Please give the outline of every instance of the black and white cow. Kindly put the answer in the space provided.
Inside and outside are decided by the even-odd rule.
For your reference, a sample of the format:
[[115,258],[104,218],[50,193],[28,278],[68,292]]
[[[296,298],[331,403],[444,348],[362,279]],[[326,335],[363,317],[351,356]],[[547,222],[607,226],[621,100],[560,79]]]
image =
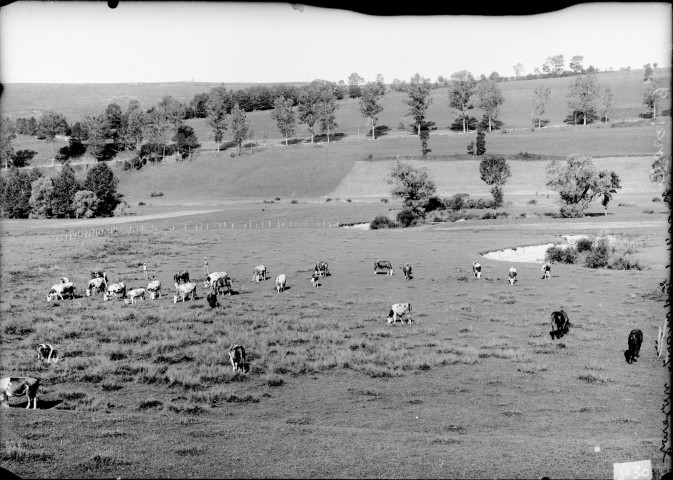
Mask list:
[[227,277],[227,273],[225,272],[212,272],[207,275],[205,280],[203,284],[204,289],[212,289],[214,288],[214,284],[217,280],[218,278],[223,277]]
[[514,285],[517,281],[517,271],[515,267],[511,267],[509,270],[508,276],[508,280],[511,285]]
[[637,357],[639,357],[639,351],[642,344],[643,336],[641,329],[633,329],[630,333],[628,337],[628,349],[624,353],[625,358],[627,363],[631,364],[633,362],[637,361]]
[[391,275],[392,276],[394,274],[394,270],[391,262],[390,261],[380,260],[377,259],[374,263],[374,268],[375,276],[378,272],[378,270],[387,270],[387,275]]
[[153,280],[148,283],[147,290],[148,291],[150,295],[150,299],[156,299],[161,297],[161,284],[160,280]]
[[220,295],[224,295],[226,292],[229,297],[232,293],[232,282],[231,278],[227,275],[217,278],[212,286],[212,291]]
[[472,266],[473,268],[473,273],[476,278],[480,278],[481,277],[482,267],[477,261],[475,261]]
[[254,268],[253,273],[252,281],[257,282],[261,280],[266,280],[267,270],[265,266],[263,265],[259,265]]
[[58,299],[59,298],[64,301],[64,297],[74,298],[74,285],[71,281],[70,283],[60,283],[53,286],[50,290],[47,295],[47,301]]
[[106,291],[103,295],[103,300],[106,301],[115,298],[115,299],[122,298],[122,299],[126,297],[126,285],[122,281],[118,283],[109,285]]
[[315,270],[317,270],[318,271],[320,276],[325,276],[325,277],[330,275],[330,274],[327,261],[321,261],[316,264]]
[[284,291],[286,287],[286,278],[285,274],[279,274],[276,279],[275,283],[276,289],[278,293],[284,292]]
[[410,280],[412,277],[411,278],[412,269],[411,265],[409,263],[405,263],[404,265],[400,267],[406,280]]
[[217,294],[211,291],[207,293],[206,298],[207,302],[211,308],[214,308],[220,305],[217,298]]
[[101,277],[97,277],[89,280],[87,288],[84,295],[89,296],[94,295],[104,291],[106,287],[105,279]]
[[174,283],[178,284],[183,283],[189,283],[190,281],[189,275],[188,271],[179,271],[174,274]]
[[401,303],[399,304],[393,304],[389,313],[386,319],[388,324],[392,324],[398,321],[404,323],[403,315],[407,317],[407,323],[409,324],[413,323],[411,316],[411,312],[412,308],[410,303]]
[[196,300],[196,283],[189,283],[181,284],[175,283],[174,285],[176,290],[176,294],[174,297],[174,303],[177,303],[179,299],[184,302],[190,295],[192,300]]
[[244,347],[240,345],[236,344],[229,348],[229,357],[232,368],[235,373],[239,369],[245,373],[245,368],[246,356]]
[[50,364],[48,363],[56,364],[60,359],[57,351],[50,344],[40,343],[36,348],[38,362],[43,363]]
[[4,377],[0,379],[0,406],[5,407],[9,407],[8,399],[9,397],[26,395],[28,400],[27,409],[30,408],[31,400],[33,404],[33,409],[36,409],[37,401],[37,393],[39,386],[40,379],[33,377]]
[[541,269],[542,275],[542,279],[548,279],[550,278],[550,274],[551,266],[548,262],[544,262]]
[[559,311],[555,311],[551,313],[551,326],[552,330],[550,333],[552,339],[559,339],[563,337],[563,335],[567,334],[571,326],[569,321],[569,317],[563,309]]
[[143,288],[134,288],[136,289],[129,290],[126,295],[124,299],[124,303],[127,304],[134,304],[135,299],[137,298],[141,298],[145,301],[145,289]]

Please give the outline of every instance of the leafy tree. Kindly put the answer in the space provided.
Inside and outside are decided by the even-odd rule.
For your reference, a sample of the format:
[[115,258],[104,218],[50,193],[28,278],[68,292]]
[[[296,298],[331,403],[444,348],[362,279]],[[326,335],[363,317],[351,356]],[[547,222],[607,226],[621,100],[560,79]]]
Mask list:
[[92,218],[96,215],[101,204],[100,200],[96,196],[91,190],[80,190],[75,195],[73,202],[74,218]]
[[112,153],[106,142],[109,134],[109,126],[106,114],[100,114],[98,115],[87,115],[84,120],[84,124],[88,132],[87,149],[92,156],[98,161],[109,159]]
[[63,166],[59,174],[53,178],[53,191],[51,199],[52,211],[53,215],[60,217],[71,217],[74,211],[72,206],[74,198],[76,192],[80,190],[81,186],[78,180],[76,179],[74,170],[67,161]]
[[249,127],[246,118],[245,111],[239,107],[238,103],[235,104],[231,112],[231,127],[235,141],[239,149],[239,157],[242,150],[243,142],[247,137]]
[[498,72],[494,71],[489,75],[488,79],[491,81],[496,82],[500,82],[502,79]]
[[659,109],[660,103],[666,92],[666,88],[660,88],[658,83],[656,80],[652,80],[648,85],[643,95],[643,105],[647,107],[650,110],[651,116],[654,120]]
[[620,187],[618,178],[612,171],[604,170],[599,172],[593,163],[591,158],[578,155],[572,155],[564,162],[555,159],[546,167],[546,187],[560,194],[560,214],[565,217],[584,217],[584,211],[596,197],[603,196],[607,193],[611,197]]
[[486,150],[485,143],[485,132],[481,129],[480,128],[477,132],[476,147],[476,154],[477,156],[481,156],[485,154]]
[[647,81],[652,79],[653,75],[653,71],[652,67],[650,63],[648,63],[643,66],[645,70],[644,73],[644,81]]
[[432,102],[432,98],[430,98],[431,87],[429,79],[422,77],[418,72],[410,79],[410,83],[406,91],[409,98],[405,102],[410,108],[409,112],[404,116],[411,116],[414,120],[413,125],[417,130],[419,136],[421,135],[421,131],[427,111]]
[[174,124],[167,111],[162,108],[153,108],[144,114],[143,137],[149,143],[162,145],[162,160],[165,159],[167,146],[177,131],[178,126]]
[[599,172],[599,184],[602,189],[602,193],[603,197],[601,202],[605,210],[605,216],[607,216],[607,211],[608,205],[616,191],[621,188],[620,179],[616,172],[604,170]]
[[603,88],[601,95],[601,115],[604,119],[604,123],[608,122],[609,115],[612,111],[612,106],[613,108],[612,102],[613,96],[610,86]]
[[208,108],[207,104],[209,96],[205,93],[195,94],[194,99],[190,102],[190,106],[193,112],[195,118],[206,118],[208,115]]
[[580,75],[574,78],[570,85],[570,90],[567,96],[568,100],[568,105],[571,115],[581,115],[583,119],[583,124],[586,126],[588,118],[593,114],[595,115],[596,108],[594,103],[596,98],[600,93],[600,88],[594,74],[588,74],[584,75]]
[[327,142],[330,143],[330,132],[334,130],[338,125],[335,120],[335,112],[339,106],[336,103],[336,99],[333,85],[328,84],[321,88],[318,106],[319,108],[319,119],[321,127],[321,131],[327,133]]
[[541,126],[541,117],[544,113],[551,94],[551,89],[541,84],[534,89],[534,103],[535,107],[534,111],[538,121],[538,128],[542,127]]
[[198,141],[193,128],[187,125],[180,125],[173,139],[182,159],[190,157],[192,151],[199,148],[201,145]]
[[29,161],[38,153],[32,150],[24,149],[26,150],[20,150],[14,153],[11,158],[11,165],[20,168],[27,166]]
[[482,159],[479,166],[481,178],[486,184],[492,187],[490,191],[494,199],[493,206],[494,209],[502,205],[504,197],[502,187],[511,175],[510,168],[503,156],[499,155],[485,155]]
[[421,145],[421,152],[423,157],[424,157],[431,151],[428,147],[428,142],[430,135],[430,130],[426,128],[422,128],[420,133]]
[[131,101],[123,117],[122,138],[125,148],[135,151],[139,149],[144,137],[144,127],[146,122],[145,118],[145,114],[139,106],[139,104]]
[[52,215],[52,198],[54,190],[54,187],[52,179],[48,177],[42,177],[33,181],[31,185],[31,195],[29,199],[30,211],[30,218],[46,218]]
[[36,169],[23,171],[15,167],[11,167],[4,181],[2,195],[2,207],[5,214],[10,218],[28,218],[30,211],[30,199],[32,192],[32,182],[41,177],[41,173]]
[[300,122],[307,125],[308,130],[311,135],[311,143],[313,144],[315,132],[314,127],[317,120],[318,122],[320,111],[319,107],[320,99],[320,89],[312,85],[311,85],[301,92],[298,99],[298,117]]
[[13,155],[13,142],[16,137],[16,129],[14,123],[7,117],[3,117],[0,121],[0,164],[4,163],[6,169],[8,169]]
[[212,88],[208,96],[208,99],[206,103],[208,114],[208,124],[213,129],[214,135],[214,139],[217,145],[217,151],[219,152],[221,142],[223,141],[224,132],[227,128],[227,119],[229,100],[229,96],[224,86]]
[[425,213],[425,206],[430,198],[435,194],[436,188],[435,183],[429,177],[427,168],[418,169],[407,163],[398,160],[395,165],[390,168],[389,175],[384,179],[388,184],[393,185],[391,192],[392,196],[402,199],[404,206],[408,209],[414,212],[417,217],[424,217]]
[[107,138],[111,138],[116,149],[121,149],[124,147],[120,143],[120,139],[122,132],[123,117],[121,107],[115,103],[110,103],[106,108],[105,113],[108,129],[106,136]]
[[463,123],[463,132],[465,133],[470,129],[467,121],[469,117],[469,111],[474,107],[470,100],[476,89],[477,83],[472,74],[466,70],[462,70],[451,75],[451,85],[449,91],[449,106],[459,112],[459,118],[461,118]]
[[81,122],[76,122],[71,129],[71,137],[80,141],[86,141],[88,138],[88,132],[85,125]]
[[496,82],[492,80],[480,83],[477,87],[478,106],[483,110],[488,118],[488,132],[492,131],[492,120],[497,118],[500,107],[504,101],[503,95]]
[[293,109],[293,103],[292,99],[287,99],[283,96],[279,96],[274,103],[274,109],[271,114],[271,117],[276,120],[279,130],[285,137],[285,145],[288,146],[288,136],[294,134],[296,126],[296,120],[295,113]]
[[517,63],[513,68],[515,72],[516,77],[518,77],[523,73],[524,69],[524,65],[521,63]]
[[551,57],[550,61],[551,73],[558,76],[562,74],[564,70],[564,55],[555,55]]
[[38,126],[37,135],[52,143],[52,155],[54,155],[54,144],[56,135],[63,135],[68,133],[69,127],[67,122],[64,116],[52,111],[46,111],[41,117]]
[[372,140],[375,140],[375,129],[378,118],[378,114],[382,112],[383,108],[379,102],[381,96],[379,88],[376,84],[369,83],[363,88],[360,100],[360,111],[363,117],[368,118],[371,124]]
[[356,98],[360,97],[362,92],[360,86],[360,84],[364,82],[364,78],[363,78],[354,72],[348,78],[348,85],[349,85],[348,89],[350,98]]
[[573,70],[576,74],[580,74],[583,73],[584,69],[582,65],[582,64],[584,57],[579,55],[577,55],[572,57],[569,65],[571,70]]
[[377,74],[376,79],[376,84],[378,88],[378,92],[381,96],[385,95],[386,91],[386,88],[383,75],[381,74]]
[[668,204],[669,208],[673,208],[673,200],[671,180],[671,176],[672,164],[671,155],[665,154],[657,154],[652,164],[652,169],[650,173],[650,180],[653,182],[664,186],[664,191],[663,195],[664,199]]
[[121,201],[122,195],[117,192],[118,179],[114,175],[112,171],[106,163],[98,163],[88,170],[86,178],[83,185],[83,190],[88,190],[94,193],[97,198],[100,202],[97,211],[98,214],[105,215],[111,215],[114,210]]

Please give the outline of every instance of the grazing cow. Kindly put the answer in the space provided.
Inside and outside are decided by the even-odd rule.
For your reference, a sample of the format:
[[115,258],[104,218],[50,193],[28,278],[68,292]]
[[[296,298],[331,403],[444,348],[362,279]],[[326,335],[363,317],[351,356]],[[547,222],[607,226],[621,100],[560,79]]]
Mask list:
[[324,261],[321,261],[316,264],[315,270],[317,270],[318,271],[320,276],[329,276],[330,274],[328,267],[328,263]]
[[186,271],[178,271],[174,276],[174,283],[178,284],[182,283],[186,283],[185,284],[190,282],[189,273]]
[[409,263],[405,263],[404,265],[400,267],[402,270],[406,280],[408,280],[411,278],[412,268],[410,264]]
[[72,300],[74,297],[74,283],[60,283],[53,286],[50,290],[47,295],[47,301],[54,300],[58,297],[62,300],[64,300],[64,296],[69,296]]
[[318,270],[316,268],[313,273],[311,278],[311,282],[314,287],[316,287],[320,285],[319,281],[320,277],[320,274]]
[[398,304],[393,304],[389,313],[386,319],[388,324],[394,323],[398,321],[404,323],[403,316],[406,315],[407,317],[407,323],[410,324],[414,322],[411,317],[411,313],[412,308],[410,303],[402,303]]
[[391,262],[379,260],[377,259],[374,263],[374,269],[375,275],[378,273],[377,270],[388,270],[387,274],[392,276],[394,272]]
[[265,266],[263,265],[259,265],[254,268],[252,281],[258,282],[261,280],[266,280],[267,270]]
[[89,280],[87,288],[85,292],[85,296],[90,296],[93,294],[97,294],[104,290],[105,286],[105,279],[101,277],[97,277]]
[[544,262],[541,269],[542,275],[542,279],[548,279],[550,278],[550,274],[551,266],[548,262]]
[[550,333],[552,339],[556,338],[559,339],[563,337],[563,335],[568,333],[570,326],[569,317],[563,309],[559,311],[555,311],[551,313],[551,326],[552,330]]
[[49,344],[41,343],[36,348],[38,362],[49,364],[50,363],[56,364],[60,359],[56,350]]
[[279,274],[276,279],[275,283],[277,292],[280,293],[284,291],[286,287],[286,278],[285,274]]
[[134,300],[137,298],[141,298],[145,301],[145,289],[143,288],[134,288],[136,289],[129,290],[127,293],[126,298],[124,298],[125,305],[126,304],[134,304]]
[[156,299],[161,297],[161,284],[160,280],[153,280],[148,283],[147,290],[148,291],[150,295],[150,299]]
[[214,288],[214,284],[218,278],[223,277],[227,277],[227,273],[225,272],[214,272],[207,274],[206,278],[203,284],[204,289],[209,289]]
[[517,271],[515,267],[511,267],[509,270],[508,276],[508,280],[511,285],[514,285],[517,281]]
[[103,271],[93,271],[95,272],[91,272],[91,279],[100,278],[102,278],[106,286],[107,286],[108,282],[108,279],[106,273]]
[[189,283],[181,284],[175,283],[174,285],[176,289],[176,294],[174,297],[174,303],[177,303],[178,299],[184,302],[186,298],[191,295],[191,299],[194,300],[196,299],[196,283]]
[[37,393],[39,386],[40,379],[33,377],[4,377],[0,379],[0,406],[5,407],[9,407],[8,399],[9,397],[26,395],[28,399],[27,410],[33,401],[33,409],[36,409],[37,401]]
[[642,344],[643,335],[641,329],[633,329],[630,333],[628,337],[628,350],[625,350],[624,355],[626,359],[627,363],[631,364],[633,362],[637,361],[637,357],[639,357],[639,351]]
[[240,369],[241,371],[245,372],[245,366],[246,356],[244,347],[237,344],[230,347],[229,352],[229,358],[234,372]]
[[479,263],[475,261],[474,263],[473,261],[473,273],[476,278],[480,278],[481,276],[481,272],[482,268],[480,264]]
[[206,298],[207,302],[211,308],[214,308],[220,305],[218,301],[216,293],[215,293],[211,291],[207,293]]
[[230,276],[226,275],[218,278],[211,284],[212,286],[211,291],[217,294],[222,295],[226,292],[229,297],[232,293],[232,282]]
[[71,283],[68,277],[61,277],[60,279],[60,283],[65,284],[67,283]]
[[126,297],[126,287],[125,283],[122,282],[118,283],[109,285],[106,291],[103,295],[103,301],[111,300],[113,298],[117,299],[118,298],[122,298]]

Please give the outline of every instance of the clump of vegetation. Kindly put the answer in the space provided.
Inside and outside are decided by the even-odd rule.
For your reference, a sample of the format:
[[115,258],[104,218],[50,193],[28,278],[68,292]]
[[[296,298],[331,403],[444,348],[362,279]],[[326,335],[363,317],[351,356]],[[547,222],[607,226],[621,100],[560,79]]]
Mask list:
[[275,197],[275,201],[279,201],[282,199],[279,197]]
[[655,213],[654,210],[648,209],[646,209],[642,212],[645,214],[653,214]]
[[138,203],[138,206],[146,206],[146,203],[142,201]]
[[547,249],[545,256],[545,260],[551,263],[559,263],[574,264],[577,258],[577,252],[576,248],[570,246],[566,248],[552,246]]
[[585,265],[590,268],[602,268],[607,267],[610,255],[610,250],[606,239],[600,239],[592,248],[588,253],[585,261]]
[[532,205],[533,205],[537,204],[537,200],[536,199],[532,199],[528,201],[527,204]]
[[396,228],[399,226],[395,221],[383,215],[380,215],[370,222],[370,229]]
[[325,202],[326,201],[327,202],[331,202],[332,200],[332,198],[326,198]]
[[399,224],[403,227],[409,227],[417,225],[421,223],[421,219],[416,212],[411,209],[403,209],[398,213],[396,217]]
[[522,160],[538,160],[542,159],[542,155],[527,152],[521,152],[521,151],[512,157],[513,159]]
[[296,204],[299,202],[295,199],[293,199],[289,202],[292,204]]
[[595,241],[588,238],[583,238],[578,240],[575,246],[569,246],[563,247],[557,246],[553,246],[547,249],[545,256],[546,261],[553,263],[580,264],[590,268],[606,268],[618,270],[642,270],[642,265],[636,260],[632,259],[631,254],[635,252],[633,245],[629,242],[616,243],[612,246],[607,238],[600,238]]
[[386,198],[382,198],[381,197],[380,202],[385,204],[389,203],[389,200]]
[[660,202],[662,201],[661,198],[657,197],[653,197],[652,200],[652,202]]
[[152,191],[150,195],[150,197],[159,197],[164,195],[164,193],[160,191]]
[[593,246],[593,242],[591,239],[587,238],[580,238],[576,243],[576,248],[578,253],[580,253],[591,250]]

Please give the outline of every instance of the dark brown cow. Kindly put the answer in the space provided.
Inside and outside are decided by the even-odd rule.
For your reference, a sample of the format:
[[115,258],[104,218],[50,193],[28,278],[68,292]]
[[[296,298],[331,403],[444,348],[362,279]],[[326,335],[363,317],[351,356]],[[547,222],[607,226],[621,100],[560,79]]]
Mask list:
[[550,333],[552,339],[556,338],[559,339],[563,337],[563,335],[567,334],[571,325],[570,324],[568,316],[564,310],[552,312],[551,317],[551,326],[552,330]]
[[637,361],[637,357],[639,357],[639,351],[642,344],[643,336],[641,329],[633,329],[630,333],[628,337],[628,349],[624,353],[627,363],[631,364],[633,362]]

